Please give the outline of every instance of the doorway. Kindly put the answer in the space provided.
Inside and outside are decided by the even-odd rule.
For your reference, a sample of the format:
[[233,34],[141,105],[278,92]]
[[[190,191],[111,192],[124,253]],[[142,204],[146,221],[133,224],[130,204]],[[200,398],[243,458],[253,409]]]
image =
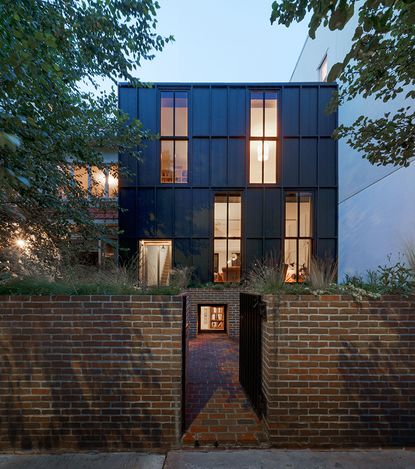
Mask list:
[[170,272],[172,267],[172,257],[171,253],[172,249],[172,242],[169,240],[160,240],[155,241],[141,240],[139,244],[140,258],[140,281],[147,286],[163,286],[168,285]]

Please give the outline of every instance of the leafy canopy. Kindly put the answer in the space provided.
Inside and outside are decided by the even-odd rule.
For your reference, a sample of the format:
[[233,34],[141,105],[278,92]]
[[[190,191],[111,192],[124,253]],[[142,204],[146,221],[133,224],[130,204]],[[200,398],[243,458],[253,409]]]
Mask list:
[[87,236],[102,236],[104,228],[93,223],[90,207],[101,208],[101,201],[91,193],[87,194],[72,176],[71,166],[104,166],[101,149],[135,153],[142,139],[150,137],[138,121],[129,121],[127,116],[119,112],[115,93],[96,93],[101,79],[130,81],[138,86],[139,82],[133,75],[134,70],[144,60],[152,59],[172,38],[159,36],[155,31],[158,2],[151,0],[1,0],[0,9],[0,248],[8,244],[18,233],[26,238],[58,242],[68,239],[75,226],[78,233]]
[[294,21],[299,22],[310,12],[312,17],[309,23],[309,35],[313,40],[319,26],[329,27],[330,30],[342,30],[355,13],[358,15],[358,25],[354,33],[350,50],[342,62],[333,65],[328,76],[329,82],[338,79],[340,85],[339,92],[333,101],[333,106],[355,98],[359,95],[365,98],[369,96],[388,102],[399,96],[404,96],[408,104],[394,113],[387,112],[383,117],[376,119],[361,115],[351,126],[342,125],[334,132],[337,138],[345,137],[350,146],[364,155],[372,164],[408,166],[415,153],[415,114],[413,105],[415,77],[415,2],[411,0],[367,0],[358,2],[342,0],[281,0],[272,4],[271,24],[275,22],[288,26]]

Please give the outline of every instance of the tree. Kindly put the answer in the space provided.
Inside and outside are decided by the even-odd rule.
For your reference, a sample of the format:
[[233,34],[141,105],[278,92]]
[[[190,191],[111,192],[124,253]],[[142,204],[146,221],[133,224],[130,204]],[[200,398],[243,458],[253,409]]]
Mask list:
[[[172,38],[159,36],[155,31],[158,2],[151,0],[1,0],[0,10],[0,249],[8,244],[19,232],[27,239],[57,243],[68,240],[75,227],[80,235],[92,237],[106,236],[102,226],[95,225],[90,214],[91,207],[99,206],[100,200],[91,193],[86,194],[71,173],[73,166],[104,166],[100,149],[112,149],[136,155],[141,140],[150,136],[138,121],[129,121],[127,116],[118,111],[117,100],[114,92],[97,94],[99,80],[106,78],[115,83],[120,80],[129,81],[139,87],[139,81],[133,77],[134,70],[144,60],[152,59]],[[85,84],[94,86],[93,91],[85,91]]]
[[[415,81],[415,2],[411,0],[367,0],[359,2],[358,17],[358,25],[354,33],[350,50],[342,62],[334,64],[329,72],[328,81],[339,80],[339,93],[333,98],[331,108],[361,95],[365,98],[370,96],[387,102],[402,94],[408,101],[408,105],[403,107],[393,114],[389,112],[379,119],[373,119],[367,116],[359,116],[351,126],[341,125],[335,132],[335,138],[347,137],[347,143],[353,148],[358,151],[374,165],[387,165],[408,166],[415,153],[415,115],[412,101],[415,97],[414,85]],[[288,26],[294,21],[302,21],[307,14],[311,12],[311,19],[309,23],[309,35],[313,40],[317,29],[320,25],[327,26],[332,30],[342,30],[355,13],[356,1],[336,0],[283,0],[272,4],[271,23],[277,22]]]

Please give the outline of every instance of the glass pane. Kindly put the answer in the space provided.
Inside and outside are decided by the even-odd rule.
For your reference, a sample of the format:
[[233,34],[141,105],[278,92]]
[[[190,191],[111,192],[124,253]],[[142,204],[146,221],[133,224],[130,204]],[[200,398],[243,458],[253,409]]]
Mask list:
[[118,193],[118,179],[115,165],[112,165],[109,170],[108,175],[108,189],[109,197],[113,198],[117,197]]
[[312,211],[311,194],[307,193],[300,193],[299,197],[300,211],[300,237],[312,237]]
[[265,137],[277,137],[277,97],[276,93],[265,93]]
[[175,144],[175,183],[188,183],[188,141],[176,141]]
[[91,177],[91,191],[95,196],[100,197],[104,196],[105,192],[106,180],[106,176],[103,170],[100,169],[95,166],[91,168],[92,179]]
[[285,237],[298,237],[298,229],[297,231],[298,223],[297,198],[296,194],[287,194],[285,204]]
[[263,145],[262,141],[250,141],[250,162],[249,183],[262,183],[262,175]]
[[228,241],[228,253],[227,266],[223,269],[224,277],[224,281],[229,282],[239,282],[240,280],[241,261],[240,252],[240,240],[230,239]]
[[241,196],[230,196],[229,199],[229,208],[228,206],[229,214],[228,237],[235,237],[239,238],[241,235]]
[[175,95],[175,136],[188,136],[188,101],[187,92],[176,92]]
[[276,183],[276,170],[277,170],[276,166],[277,162],[276,153],[276,141],[264,141],[264,183]]
[[173,127],[173,92],[161,92],[161,128],[160,132],[161,136],[174,136]]
[[160,179],[161,183],[173,183],[173,141],[165,140],[167,141],[161,141],[161,170]]
[[225,311],[223,306],[200,306],[200,330],[215,331],[223,331],[225,328]]
[[251,136],[256,136],[263,137],[263,93],[251,93]]
[[293,239],[286,239],[284,242],[284,257],[285,279],[286,282],[297,282],[297,240]]
[[75,179],[81,187],[83,189],[88,192],[88,172],[86,168],[80,167],[75,167],[74,170],[74,177]]
[[227,196],[215,196],[214,219],[215,217],[214,226],[214,237],[227,237]]
[[224,276],[223,269],[226,269],[227,261],[226,257],[227,255],[226,251],[227,241],[225,240],[215,239],[214,242],[214,282],[224,282]]
[[299,239],[299,257],[298,261],[299,267],[299,276],[298,281],[301,282],[305,281],[305,280],[308,275],[310,263],[311,255],[311,249],[312,247],[311,240]]

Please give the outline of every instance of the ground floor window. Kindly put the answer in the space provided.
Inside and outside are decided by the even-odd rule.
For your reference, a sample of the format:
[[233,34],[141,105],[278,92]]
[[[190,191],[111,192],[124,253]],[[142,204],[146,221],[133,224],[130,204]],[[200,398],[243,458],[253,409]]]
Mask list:
[[170,272],[172,267],[172,242],[169,240],[141,240],[139,243],[139,277],[143,285],[148,286],[163,286],[168,285]]
[[308,192],[287,192],[285,196],[285,227],[284,250],[285,281],[290,283],[295,282],[303,282],[306,278],[308,274],[312,252],[312,233],[313,227],[312,204],[312,194]]
[[214,213],[214,282],[239,282],[241,273],[241,195],[215,194]]
[[199,305],[199,332],[226,332],[226,309],[224,305]]

